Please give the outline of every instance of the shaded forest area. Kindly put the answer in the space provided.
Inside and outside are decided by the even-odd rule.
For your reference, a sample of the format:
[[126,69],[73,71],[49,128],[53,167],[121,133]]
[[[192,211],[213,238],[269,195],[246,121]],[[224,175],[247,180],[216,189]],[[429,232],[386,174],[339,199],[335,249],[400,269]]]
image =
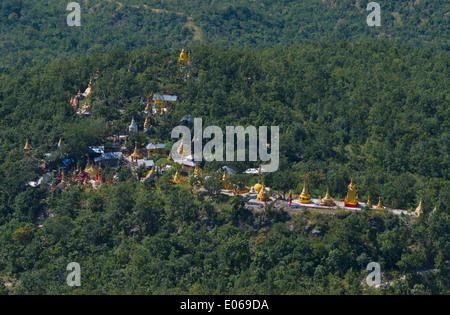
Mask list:
[[149,0],[95,1],[80,1],[82,27],[69,27],[66,22],[68,0],[41,1],[25,0],[3,0],[0,9],[0,73],[15,71],[23,67],[39,64],[43,65],[57,58],[74,58],[100,51],[110,51],[114,49],[130,50],[150,46],[176,49],[193,42],[200,42],[222,47],[266,48],[344,39],[363,41],[386,39],[398,43],[408,43],[413,46],[434,47],[449,51],[449,4],[443,0],[402,1],[398,0],[382,2],[382,27],[368,27],[366,23],[368,1],[357,0],[325,1],[314,0],[290,1],[269,0],[253,1],[242,0],[224,1],[184,0],[170,1]]

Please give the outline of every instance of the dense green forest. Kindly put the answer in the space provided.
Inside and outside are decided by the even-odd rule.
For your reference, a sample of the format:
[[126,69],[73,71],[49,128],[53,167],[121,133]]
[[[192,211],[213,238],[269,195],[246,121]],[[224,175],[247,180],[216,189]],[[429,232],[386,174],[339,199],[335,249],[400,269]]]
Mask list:
[[[435,47],[417,47],[382,39],[371,42],[334,41],[269,48],[228,48],[197,44],[186,46],[192,57],[192,79],[183,82],[177,76],[179,51],[152,47],[133,50],[117,49],[108,53],[98,52],[76,59],[61,58],[47,65],[38,65],[3,74],[0,80],[0,275],[5,283],[21,282],[11,292],[18,294],[86,293],[91,294],[151,293],[234,294],[362,294],[448,294],[450,176],[449,52]],[[280,170],[264,176],[265,184],[275,190],[301,192],[301,175],[307,174],[311,193],[315,196],[323,194],[328,184],[334,197],[343,197],[351,177],[356,184],[361,201],[369,196],[382,196],[384,204],[392,208],[414,209],[422,197],[426,213],[418,218],[366,211],[356,213],[338,211],[333,215],[314,212],[290,213],[269,204],[262,211],[248,212],[240,197],[230,198],[208,192],[198,193],[193,185],[172,186],[168,174],[157,180],[138,181],[126,167],[119,168],[119,183],[88,192],[75,187],[49,192],[48,185],[31,188],[25,184],[40,177],[39,160],[49,151],[56,160],[70,156],[78,166],[84,166],[87,146],[108,143],[109,121],[119,128],[126,128],[133,116],[141,127],[145,119],[141,97],[150,92],[176,94],[179,98],[174,110],[161,117],[155,125],[156,137],[170,142],[170,131],[187,115],[204,118],[204,125],[280,126]],[[93,116],[81,119],[68,104],[69,97],[85,89],[96,70],[102,71],[91,95]],[[380,262],[385,279],[398,279],[384,288],[372,289],[360,283],[367,275],[365,267],[369,261]],[[83,285],[76,289],[68,287],[65,282],[67,264],[73,260],[81,264]],[[32,155],[24,155],[22,151],[27,136],[35,149]],[[258,164],[226,163],[239,172]],[[204,164],[204,169],[212,171],[224,164]],[[323,236],[312,236],[313,228],[323,231]],[[58,149],[57,142],[61,136],[64,144]],[[416,274],[418,270],[434,270],[428,273]],[[255,80],[251,86],[246,80],[249,76]],[[147,137],[141,132],[136,137]],[[406,279],[398,280],[405,273]]]
[[366,23],[368,1],[354,0],[301,0],[264,0],[258,1],[236,0],[228,1],[178,0],[164,1],[158,0],[80,1],[82,27],[69,27],[66,23],[68,0],[39,1],[29,0],[2,0],[0,6],[0,73],[14,71],[25,66],[48,63],[56,58],[75,57],[100,51],[110,51],[117,48],[127,50],[151,46],[166,48],[178,48],[194,41],[222,47],[272,47],[329,40],[365,40],[388,39],[393,42],[408,43],[415,46],[436,47],[449,51],[449,27],[450,8],[448,2],[443,0],[380,1],[382,27],[368,27]]

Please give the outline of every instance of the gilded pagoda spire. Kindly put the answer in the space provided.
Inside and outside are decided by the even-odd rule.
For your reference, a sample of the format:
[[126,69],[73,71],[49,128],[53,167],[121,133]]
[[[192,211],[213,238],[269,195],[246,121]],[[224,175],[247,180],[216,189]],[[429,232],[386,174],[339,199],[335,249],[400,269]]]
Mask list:
[[419,216],[423,214],[422,202],[422,198],[420,198],[420,201],[418,206],[415,211],[415,213]]
[[144,129],[146,129],[150,128],[151,124],[151,118],[149,113],[147,117],[147,118],[144,124]]
[[344,200],[344,206],[349,207],[357,207],[359,202],[358,197],[356,193],[356,188],[353,182],[353,179],[351,179],[351,181],[349,185],[348,186],[348,190],[347,195]]
[[384,209],[384,206],[382,206],[381,201],[381,197],[379,197],[379,201],[375,209],[380,210]]
[[137,141],[135,141],[135,148],[133,154],[130,156],[132,161],[134,160],[136,161],[143,158],[143,156],[139,153],[137,143]]
[[154,163],[149,173],[152,175],[155,175],[156,174],[156,170],[155,165]]
[[369,194],[368,199],[366,203],[366,207],[367,205],[370,209],[372,206],[370,199],[370,195]]
[[184,152],[183,139],[182,140],[179,147],[177,153],[178,151],[178,154],[182,156]]
[[321,199],[321,205],[328,206],[334,206],[335,204],[334,200],[333,199],[330,195],[329,192],[329,188],[327,184],[327,191],[325,197]]
[[180,176],[179,175],[179,171],[177,170],[172,180],[173,183],[178,184],[181,182]]
[[88,160],[84,171],[87,173],[89,173],[90,167],[90,160],[88,156]]
[[147,95],[147,100],[146,107],[144,111],[144,112],[149,113],[151,112],[150,102],[149,100],[149,96],[147,93],[146,97]]
[[257,196],[257,200],[260,201],[265,202],[270,200],[269,194],[268,193],[265,188],[265,184],[263,183],[262,182],[262,186]]
[[199,169],[198,165],[195,165],[194,171],[194,175],[196,176],[200,175]]
[[61,177],[61,182],[62,184],[66,183],[65,178],[65,172],[66,171],[62,170]]
[[311,203],[311,198],[307,190],[306,185],[306,178],[305,178],[302,192],[299,197],[298,201],[303,204],[307,204]]
[[258,171],[258,183],[254,185],[253,190],[254,188],[254,191],[258,193],[261,189],[262,188],[261,181],[261,174],[262,174],[261,170],[261,166],[260,164]]
[[24,150],[27,151],[31,150],[33,149],[29,143],[29,140],[27,136],[26,141],[26,143],[24,147]]

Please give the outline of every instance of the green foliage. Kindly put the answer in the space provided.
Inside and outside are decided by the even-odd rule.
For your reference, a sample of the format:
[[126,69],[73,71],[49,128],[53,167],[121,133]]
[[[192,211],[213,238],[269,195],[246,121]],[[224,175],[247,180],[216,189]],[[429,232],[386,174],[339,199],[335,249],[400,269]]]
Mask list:
[[[140,33],[130,34],[127,22],[136,18],[125,0],[121,9],[115,2],[106,2],[92,9],[92,18],[85,13],[86,35],[80,36],[76,28],[68,30],[79,41],[50,41],[48,48],[36,47],[47,58],[25,59],[33,50],[25,52],[18,43],[5,58],[8,70],[18,65],[39,65],[6,72],[0,79],[0,274],[21,280],[15,294],[448,294],[449,228],[449,145],[448,52],[434,48],[414,48],[383,40],[368,42],[335,41],[262,49],[220,49],[205,45],[189,45],[193,66],[193,80],[181,81],[177,78],[177,52],[152,47],[128,51]],[[383,204],[397,208],[414,209],[422,196],[425,212],[419,219],[367,210],[356,213],[287,212],[271,202],[263,209],[249,210],[240,196],[232,198],[218,194],[223,173],[217,171],[224,163],[205,164],[204,192],[190,185],[171,185],[171,174],[142,182],[120,161],[117,169],[118,183],[87,192],[75,186],[51,192],[45,183],[35,188],[27,185],[43,175],[43,159],[54,167],[71,157],[77,166],[84,166],[88,146],[105,144],[107,138],[126,129],[133,115],[141,131],[145,117],[139,98],[150,92],[178,94],[179,100],[172,111],[154,121],[158,141],[169,142],[171,129],[185,116],[202,117],[204,126],[280,126],[280,171],[262,176],[265,185],[280,193],[299,192],[303,186],[299,176],[308,175],[308,188],[314,196],[324,195],[328,184],[332,197],[341,199],[351,178],[355,181],[361,201],[370,194],[372,202],[382,195]],[[323,29],[340,38],[334,28],[301,10],[291,10],[302,5],[324,10],[329,1],[285,1],[283,10],[277,10],[279,2],[263,1],[274,12],[272,20],[253,3],[237,1],[197,10],[198,1],[189,3],[181,1],[158,4],[169,13],[142,14],[142,25],[153,25],[146,19],[157,19],[156,28],[161,27],[167,16],[165,45],[178,47],[181,39],[174,24],[188,22],[186,14],[174,14],[175,2],[200,21],[204,36],[213,42],[230,40],[232,44],[254,46],[270,40],[279,32],[279,41],[297,41],[308,33],[312,43]],[[34,32],[24,11],[35,5],[28,1],[5,1],[2,5],[2,46],[5,34],[46,38],[58,29],[57,25]],[[69,97],[86,88],[90,78],[99,68],[101,73],[88,100],[92,105],[92,117],[80,118],[67,103]],[[381,289],[367,288],[360,283],[367,275],[366,264],[372,261],[380,262],[385,277],[394,283]],[[92,35],[93,21],[108,11],[115,15],[100,19],[115,26],[124,25],[115,33],[96,27],[98,38],[110,52],[94,52]],[[82,288],[73,289],[65,285],[66,265],[74,260],[82,265]],[[64,44],[80,47],[67,56],[76,56],[90,50],[90,55],[74,60],[57,60],[44,66],[46,62],[61,54],[57,47]],[[335,29],[345,32],[354,29],[356,38],[362,36],[354,22],[363,12],[342,20]],[[230,175],[233,184],[250,186],[257,182],[256,176]],[[329,8],[327,17],[343,14],[351,5],[348,0]],[[129,138],[130,148],[150,140],[142,132]],[[390,26],[404,37],[397,41],[416,42],[399,24]],[[237,162],[229,165],[240,172],[260,164]],[[26,136],[35,150],[28,154],[22,152]],[[212,24],[225,30],[214,35],[205,29]],[[299,18],[305,18],[300,32],[291,32]],[[112,168],[104,168],[104,178],[112,179],[115,174]],[[406,8],[395,0],[386,10]],[[414,5],[412,11],[400,11],[412,19],[417,13]],[[440,2],[420,1],[433,8],[439,8]],[[430,23],[442,15],[428,11]],[[289,19],[285,30],[280,29],[281,17]],[[155,32],[150,41],[161,39],[162,33]],[[111,49],[122,38],[127,38],[118,49]],[[245,79],[250,76],[255,80],[249,87]],[[17,14],[18,20],[7,18],[13,13]],[[236,29],[225,36],[227,27]],[[11,59],[18,50],[16,63]],[[430,214],[436,204],[438,212]]]
[[[101,51],[111,51],[115,49],[130,50],[151,45],[166,48],[178,48],[193,42],[201,42],[223,47],[270,47],[344,39],[359,40],[375,40],[386,38],[393,42],[408,43],[415,46],[434,46],[449,50],[448,15],[445,1],[406,1],[394,0],[381,4],[382,27],[368,27],[366,23],[366,2],[340,1],[293,0],[253,2],[238,0],[205,4],[202,0],[157,1],[129,0],[81,3],[81,27],[70,27],[64,22],[70,11],[65,11],[68,2],[61,0],[56,1],[6,0],[1,3],[0,26],[0,47],[2,51],[0,72],[10,73],[18,68],[47,63],[58,58],[68,57],[72,58]],[[155,75],[149,71],[146,76]]]

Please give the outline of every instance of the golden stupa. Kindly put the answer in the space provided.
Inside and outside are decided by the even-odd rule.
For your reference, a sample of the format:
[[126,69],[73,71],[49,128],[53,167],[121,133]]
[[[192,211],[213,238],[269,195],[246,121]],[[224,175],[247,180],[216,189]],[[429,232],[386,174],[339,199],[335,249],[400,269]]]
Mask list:
[[143,159],[143,156],[139,153],[137,143],[137,141],[135,141],[135,148],[133,154],[130,155],[131,160],[132,162],[135,161],[137,162],[138,160]]
[[146,129],[150,128],[151,124],[151,120],[150,113],[147,117],[147,118],[144,124],[144,128]]
[[176,184],[180,184],[182,180],[181,179],[179,173],[179,171],[177,170],[172,180],[173,183]]
[[329,188],[327,184],[327,191],[325,197],[321,199],[321,205],[324,206],[334,206],[335,204],[334,200],[332,198],[329,193]]
[[65,178],[65,172],[63,169],[61,176],[61,183],[64,184],[66,183]]
[[24,150],[27,151],[31,150],[33,149],[29,143],[28,136],[26,139],[26,143],[24,147]]
[[372,205],[370,200],[370,196],[369,194],[368,199],[365,205],[370,208],[372,207]]
[[93,85],[92,80],[91,78],[89,84],[87,88],[83,94],[86,96],[87,96],[91,93]]
[[74,170],[72,172],[72,180],[71,178],[72,182],[75,182],[77,178],[77,172],[78,171]]
[[308,192],[307,193],[306,184],[306,178],[304,181],[304,186],[301,194],[300,195],[298,199],[299,202],[303,204],[307,204],[311,203],[311,198]]
[[351,182],[348,186],[348,190],[347,195],[344,200],[344,206],[349,207],[357,207],[359,202],[358,197],[356,193],[356,189],[352,179],[351,178]]
[[177,151],[180,156],[182,156],[184,152],[183,140],[182,140],[180,145]]
[[383,210],[384,208],[384,206],[382,206],[381,201],[381,197],[379,197],[379,201],[375,209],[378,210]]
[[92,179],[95,175],[96,171],[93,164],[90,164],[90,161],[88,157],[88,163],[87,161],[86,167],[84,171],[88,174],[90,179]]
[[270,201],[270,198],[268,193],[265,188],[265,184],[263,183],[261,188],[257,196],[257,200],[263,202]]
[[423,214],[422,202],[422,198],[420,198],[420,201],[418,206],[415,211],[415,213],[419,216]]
[[229,182],[226,170],[225,169],[222,177],[222,181],[224,189],[229,190],[232,188]]
[[149,99],[149,95],[147,95],[147,100],[146,107],[144,111],[146,113],[150,113],[151,111],[150,103]]

